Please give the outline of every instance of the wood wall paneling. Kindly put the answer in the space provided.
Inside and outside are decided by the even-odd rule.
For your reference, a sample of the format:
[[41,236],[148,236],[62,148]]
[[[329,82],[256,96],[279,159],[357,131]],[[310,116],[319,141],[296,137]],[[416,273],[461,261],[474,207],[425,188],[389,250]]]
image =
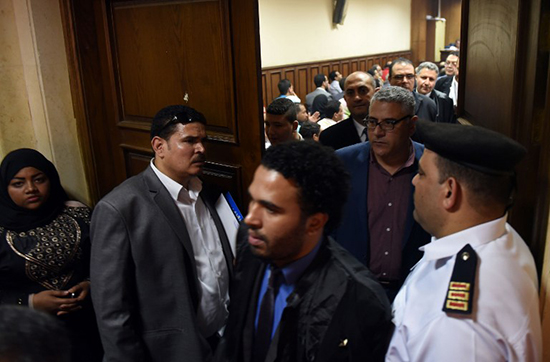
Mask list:
[[[290,79],[294,87],[294,91],[305,105],[305,96],[316,88],[313,82],[314,76],[320,73],[327,75],[332,71],[336,70],[346,76],[357,70],[365,71],[371,68],[375,64],[379,64],[383,67],[387,60],[392,60],[401,57],[410,58],[412,52],[408,51],[380,54],[335,60],[306,63],[266,68],[262,70],[262,83],[264,106],[267,106],[274,99],[280,95],[276,84],[281,80],[285,78]],[[280,76],[284,73],[284,77]]]

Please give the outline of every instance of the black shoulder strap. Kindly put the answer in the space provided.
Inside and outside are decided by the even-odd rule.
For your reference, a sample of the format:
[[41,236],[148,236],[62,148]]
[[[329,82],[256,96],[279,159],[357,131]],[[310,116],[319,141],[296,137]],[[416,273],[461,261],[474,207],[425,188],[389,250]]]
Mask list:
[[456,313],[466,315],[470,315],[472,312],[478,258],[473,248],[468,243],[464,248],[460,250],[456,257],[455,264],[452,274],[443,308],[443,311],[447,313]]

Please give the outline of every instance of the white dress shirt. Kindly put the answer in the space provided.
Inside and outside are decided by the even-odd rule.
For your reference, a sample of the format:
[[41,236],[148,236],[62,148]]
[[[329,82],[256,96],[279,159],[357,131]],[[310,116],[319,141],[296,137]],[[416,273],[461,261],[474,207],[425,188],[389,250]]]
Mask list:
[[[538,296],[538,283],[534,260],[526,244],[512,227],[507,224],[506,216],[439,239],[433,238],[431,242],[423,247],[424,255],[409,275],[393,303],[393,314],[396,327],[385,361],[466,361],[470,362],[481,361],[540,361],[542,357],[542,343]],[[449,313],[442,311],[455,261],[456,254],[469,243],[478,255],[477,272],[472,314],[468,316]]]
[[457,82],[456,77],[457,76],[453,77],[452,82],[450,87],[449,96],[453,101],[454,108],[455,107],[457,107],[458,95],[458,80]]
[[202,189],[202,182],[196,177],[191,178],[187,189],[158,170],[152,160],[151,167],[161,182],[166,188],[180,211],[191,241],[196,265],[199,288],[199,307],[197,315],[199,328],[204,337],[209,337],[222,329],[225,325],[228,313],[228,307],[229,297],[228,292],[229,274],[218,232],[211,214],[199,195]]

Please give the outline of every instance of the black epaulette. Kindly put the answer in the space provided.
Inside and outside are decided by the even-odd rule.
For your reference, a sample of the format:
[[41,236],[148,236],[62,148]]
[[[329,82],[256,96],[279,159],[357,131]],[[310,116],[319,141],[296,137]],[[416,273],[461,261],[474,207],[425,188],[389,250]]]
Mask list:
[[478,257],[473,248],[468,244],[458,252],[456,257],[455,264],[452,274],[443,308],[443,311],[447,313],[456,313],[466,315],[472,314],[472,310]]

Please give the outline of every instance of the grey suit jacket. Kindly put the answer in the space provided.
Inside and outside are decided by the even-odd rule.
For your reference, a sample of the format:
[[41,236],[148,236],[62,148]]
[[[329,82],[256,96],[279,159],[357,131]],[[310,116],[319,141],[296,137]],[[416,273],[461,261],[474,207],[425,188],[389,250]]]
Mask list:
[[329,101],[333,99],[330,93],[322,88],[318,87],[312,92],[306,95],[306,103],[308,111],[311,110],[313,102],[316,96],[322,94],[327,96]]
[[[91,261],[91,276],[92,294],[105,355],[104,361],[190,361],[203,362],[210,358],[211,350],[206,340],[200,333],[197,325],[198,285],[192,244],[179,210],[168,192],[149,166],[145,171],[125,181],[100,201],[94,210],[91,227],[92,250]],[[201,195],[217,226],[229,270],[232,274],[232,257],[228,239],[214,207],[215,197],[211,197],[205,187]]]

